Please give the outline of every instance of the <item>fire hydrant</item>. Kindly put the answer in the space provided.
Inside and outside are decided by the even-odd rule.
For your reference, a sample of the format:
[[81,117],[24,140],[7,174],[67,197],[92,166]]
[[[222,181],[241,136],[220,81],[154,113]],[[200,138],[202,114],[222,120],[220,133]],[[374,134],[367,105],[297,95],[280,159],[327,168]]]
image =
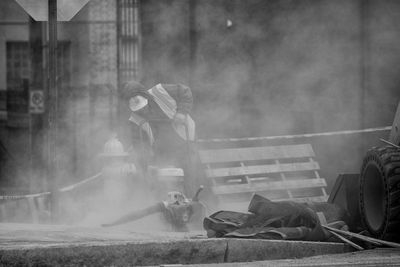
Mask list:
[[104,159],[102,172],[104,179],[103,189],[105,204],[111,208],[114,207],[121,207],[127,203],[132,193],[133,183],[132,175],[136,174],[136,168],[134,164],[126,161],[129,155],[124,149],[122,143],[113,135],[105,144],[103,153],[99,155]]

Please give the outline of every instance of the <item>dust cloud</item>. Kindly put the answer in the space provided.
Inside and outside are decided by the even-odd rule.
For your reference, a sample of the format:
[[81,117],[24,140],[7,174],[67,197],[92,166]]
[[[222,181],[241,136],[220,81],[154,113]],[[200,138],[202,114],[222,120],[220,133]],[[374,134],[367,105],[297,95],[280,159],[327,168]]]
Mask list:
[[[149,88],[158,83],[182,83],[190,86],[195,98],[193,116],[196,121],[198,138],[266,136],[334,131],[391,125],[398,100],[400,57],[398,42],[400,38],[397,28],[399,21],[400,5],[399,1],[313,0],[273,0],[157,1],[142,1],[141,7],[143,42],[142,68],[140,81]],[[66,150],[78,147],[76,159],[71,159],[71,153],[59,156],[64,167],[75,160],[76,171],[66,168],[59,186],[65,186],[73,182],[71,172],[88,177],[101,169],[102,163],[96,162],[94,155],[101,153],[102,147],[114,130],[109,127],[108,120],[107,94],[99,98],[94,115],[90,116],[88,96],[79,97],[66,108],[67,123],[70,130],[75,127],[73,135],[66,134],[62,147]],[[379,145],[378,137],[386,137],[386,132],[364,135],[328,137],[281,142],[286,143],[311,143],[316,153],[316,160],[320,163],[322,176],[331,188],[339,172],[358,172],[363,154],[371,145]],[[106,213],[82,217],[81,223],[88,225],[106,221],[116,215],[154,203],[157,198],[149,198],[155,191],[145,191],[144,187],[134,186],[136,200],[125,201],[125,207],[114,206]],[[94,205],[93,211],[101,211],[106,205],[98,198],[87,200]],[[195,2],[193,28],[189,16],[192,2]],[[85,75],[79,82],[90,84],[89,69]],[[76,212],[77,199],[72,199],[68,208]],[[143,222],[142,227],[149,226],[151,219]],[[72,117],[78,122],[74,127]]]
[[[391,124],[398,101],[398,64],[397,41],[400,35],[394,31],[399,11],[399,3],[392,1],[226,1],[200,2],[196,5],[195,35],[196,47],[191,86],[195,96],[194,116],[197,120],[199,138],[262,136],[321,132],[387,126]],[[297,140],[292,142],[311,143],[316,153],[316,160],[320,162],[322,175],[326,178],[330,188],[339,173],[348,172],[359,172],[361,160],[366,150],[374,145],[381,145],[377,138],[386,137],[388,133],[379,133]],[[154,66],[161,64],[166,71],[164,76],[175,78],[172,70],[180,69],[156,60]],[[165,34],[171,42],[177,35],[171,29]],[[177,46],[182,39],[175,38],[179,41],[166,46]],[[164,57],[176,55],[166,51]],[[169,9],[166,2],[164,11]]]

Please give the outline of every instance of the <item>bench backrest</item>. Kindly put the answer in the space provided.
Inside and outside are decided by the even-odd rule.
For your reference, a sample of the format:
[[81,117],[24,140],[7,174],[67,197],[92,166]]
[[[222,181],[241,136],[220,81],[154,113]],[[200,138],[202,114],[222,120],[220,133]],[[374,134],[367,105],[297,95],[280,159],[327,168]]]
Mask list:
[[231,201],[238,198],[239,195],[245,195],[244,201],[247,201],[252,193],[259,193],[271,199],[278,200],[311,201],[326,201],[327,197],[325,190],[326,184],[325,179],[321,178],[318,172],[320,168],[318,162],[314,161],[315,154],[310,144],[300,144],[296,145],[273,146],[259,147],[247,147],[223,149],[203,150],[199,151],[200,160],[205,166],[205,173],[207,178],[211,180],[214,193],[219,196],[230,197]]

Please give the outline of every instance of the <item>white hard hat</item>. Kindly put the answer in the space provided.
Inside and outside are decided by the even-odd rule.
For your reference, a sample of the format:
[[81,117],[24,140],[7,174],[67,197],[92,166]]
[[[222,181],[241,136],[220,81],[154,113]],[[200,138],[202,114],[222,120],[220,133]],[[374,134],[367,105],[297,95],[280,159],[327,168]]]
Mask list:
[[134,112],[139,110],[146,106],[148,103],[148,99],[140,95],[138,95],[134,97],[131,97],[129,101],[129,105],[130,109]]

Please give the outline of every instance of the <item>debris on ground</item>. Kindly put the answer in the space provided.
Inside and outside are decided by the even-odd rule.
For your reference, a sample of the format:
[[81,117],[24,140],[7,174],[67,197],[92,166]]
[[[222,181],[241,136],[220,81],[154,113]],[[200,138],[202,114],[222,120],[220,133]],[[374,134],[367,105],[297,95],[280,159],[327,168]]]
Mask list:
[[336,228],[347,230],[346,217],[345,211],[330,203],[306,204],[298,203],[291,201],[274,202],[259,195],[255,194],[251,200],[248,209],[249,213],[245,213],[230,211],[219,211],[204,219],[203,225],[209,237],[225,237],[248,238],[254,238],[284,240],[323,241],[331,241],[336,238],[329,231],[325,231],[320,222],[317,213],[324,209],[326,214],[327,224]]

